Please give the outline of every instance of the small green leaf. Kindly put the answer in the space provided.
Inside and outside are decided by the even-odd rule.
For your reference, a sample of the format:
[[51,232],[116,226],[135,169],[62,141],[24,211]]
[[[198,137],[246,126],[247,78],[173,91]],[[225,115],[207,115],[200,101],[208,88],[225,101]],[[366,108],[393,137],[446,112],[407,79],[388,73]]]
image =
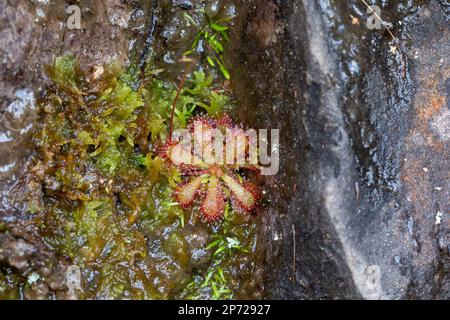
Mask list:
[[186,12],[184,12],[184,17],[186,20],[187,21],[191,24],[195,26],[197,26],[197,24],[194,19],[193,19],[191,15],[190,15]]
[[222,62],[216,57],[215,58],[216,61],[219,66],[219,68],[224,76],[227,80],[230,80],[231,77],[228,71]]
[[215,67],[215,64],[210,56],[207,56],[207,60],[209,64],[213,67]]
[[229,27],[225,26],[215,23],[213,23],[210,25],[212,29],[217,31],[219,32],[227,30],[228,28]]
[[222,31],[220,32],[223,38],[228,42],[229,41],[229,37],[227,32],[226,31]]
[[230,80],[231,77],[229,73],[223,65],[222,66],[221,64],[220,69],[224,77],[228,80]]
[[222,282],[225,283],[226,283],[226,279],[224,275],[223,269],[221,267],[218,271],[219,276]]
[[211,46],[218,54],[223,53],[224,50],[222,45],[218,40],[213,38],[210,38],[209,37],[208,42]]
[[216,255],[220,253],[226,249],[226,247],[227,246],[223,245],[221,246],[215,251],[213,255]]
[[179,205],[179,203],[177,202],[169,202],[165,205],[168,207],[174,207]]
[[206,248],[207,250],[212,248],[218,245],[221,241],[221,239],[218,239],[214,241],[209,244]]
[[235,16],[230,16],[228,17],[224,17],[216,21],[215,23],[229,22],[230,21],[235,18],[233,17]]
[[214,270],[211,270],[207,275],[203,284],[203,286],[204,286],[208,285],[210,280],[214,273]]
[[191,47],[193,50],[196,49],[197,46],[201,37],[202,37],[204,33],[203,31],[199,31],[194,39],[194,40]]
[[179,216],[180,220],[181,227],[184,228],[185,224],[185,218],[183,212],[181,212]]

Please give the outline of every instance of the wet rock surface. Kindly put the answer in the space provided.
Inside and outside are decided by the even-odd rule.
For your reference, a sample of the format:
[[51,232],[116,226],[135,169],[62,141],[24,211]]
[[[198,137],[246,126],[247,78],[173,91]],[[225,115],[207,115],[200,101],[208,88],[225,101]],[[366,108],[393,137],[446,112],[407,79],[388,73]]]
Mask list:
[[[411,299],[448,298],[449,171],[448,130],[448,96],[449,48],[448,4],[436,1],[405,4],[386,2],[381,9],[395,36],[394,41],[386,30],[369,30],[366,26],[366,8],[359,0],[336,4],[308,1],[285,3],[275,1],[266,6],[256,0],[248,12],[248,22],[243,22],[238,31],[242,36],[245,46],[241,47],[234,63],[245,87],[238,96],[244,97],[247,91],[254,93],[244,104],[254,107],[255,113],[241,112],[262,127],[278,127],[281,132],[281,173],[268,180],[270,206],[265,215],[268,262],[277,257],[279,272],[269,277],[268,298],[326,298]],[[258,40],[263,33],[279,33],[276,42]],[[264,16],[266,30],[261,33],[261,21]],[[272,26],[284,24],[282,32]],[[254,71],[253,65],[265,67]]]
[[25,277],[30,285],[22,293],[24,298],[31,299],[47,299],[50,289],[59,299],[76,299],[77,295],[69,290],[67,284],[67,272],[69,267],[68,262],[59,259],[50,251],[45,246],[39,239],[30,237],[30,234],[21,229],[17,228],[0,234],[0,264],[5,264],[19,272],[21,276]]

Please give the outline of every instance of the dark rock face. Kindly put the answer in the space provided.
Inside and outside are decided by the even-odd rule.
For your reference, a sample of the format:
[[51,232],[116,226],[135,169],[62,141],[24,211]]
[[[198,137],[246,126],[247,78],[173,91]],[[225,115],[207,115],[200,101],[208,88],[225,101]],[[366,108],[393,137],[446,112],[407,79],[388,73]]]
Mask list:
[[22,275],[28,278],[30,285],[24,292],[25,299],[46,299],[50,290],[54,292],[59,299],[73,299],[77,298],[76,294],[68,288],[66,280],[70,266],[66,261],[59,260],[53,253],[46,249],[45,245],[38,238],[32,238],[29,233],[23,231],[11,230],[10,232],[4,233],[0,233],[0,264],[5,264],[16,269]]
[[[247,11],[248,19],[237,30],[243,39],[234,64],[246,89],[236,91],[247,107],[254,107],[255,115],[243,109],[243,116],[263,127],[279,128],[281,132],[281,172],[268,180],[270,206],[265,215],[266,224],[267,257],[268,263],[278,262],[278,272],[269,276],[268,296],[274,298],[322,298],[417,299],[449,297],[449,181],[450,163],[448,131],[450,127],[448,103],[449,47],[450,30],[445,6],[436,1],[406,5],[387,2],[381,10],[384,18],[392,23],[398,43],[382,30],[370,30],[365,26],[366,9],[360,1],[349,1],[333,6],[325,2],[299,1],[268,2],[254,1],[255,9]],[[261,41],[261,34],[266,39],[278,32],[277,41]],[[282,32],[274,25],[284,25]]]

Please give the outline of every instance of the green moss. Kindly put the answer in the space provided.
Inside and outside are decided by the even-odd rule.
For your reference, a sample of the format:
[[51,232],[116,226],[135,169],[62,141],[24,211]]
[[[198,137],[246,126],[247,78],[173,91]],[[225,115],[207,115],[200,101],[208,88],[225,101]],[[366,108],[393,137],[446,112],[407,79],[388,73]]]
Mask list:
[[78,71],[75,56],[62,56],[56,58],[54,64],[53,68],[50,68],[49,73],[50,76],[56,85],[65,90],[71,91],[76,94],[79,94],[78,83],[79,80],[78,75]]
[[120,163],[121,159],[121,154],[114,143],[110,143],[112,144],[107,145],[103,151],[101,153],[98,159],[97,160],[97,165],[102,171],[113,174]]
[[139,107],[143,106],[144,103],[139,93],[133,91],[131,87],[127,84],[119,80],[114,88],[110,88],[106,90],[104,94],[102,95],[101,100],[105,105],[106,110],[104,114],[112,113],[116,119],[120,120],[124,120],[128,119],[134,110]]
[[[36,159],[45,169],[45,182],[42,186],[45,196],[46,219],[41,229],[44,238],[59,254],[65,256],[81,268],[84,279],[89,279],[80,298],[159,298],[182,297],[231,298],[238,289],[230,284],[240,280],[232,278],[249,275],[230,274],[236,254],[251,255],[246,238],[252,239],[255,221],[247,222],[228,212],[225,221],[218,226],[205,225],[209,234],[223,241],[207,249],[210,257],[200,269],[191,265],[191,249],[183,230],[188,225],[203,224],[195,218],[197,208],[192,212],[181,209],[173,198],[173,190],[181,181],[180,172],[166,164],[151,145],[162,144],[167,135],[171,104],[177,86],[151,77],[137,88],[132,87],[133,77],[124,75],[115,65],[105,66],[103,77],[86,81],[91,76],[81,74],[74,58],[58,58],[49,72],[55,83],[41,102],[41,119],[32,139],[40,156]],[[196,71],[183,90],[176,107],[176,127],[184,127],[199,105],[212,115],[219,114],[231,104],[231,99],[214,84],[213,77]]]
[[[155,76],[161,72],[148,63],[143,80],[133,64],[126,73],[113,63],[99,68],[104,73],[95,77],[82,73],[74,57],[66,56],[57,58],[47,71],[53,82],[40,102],[40,119],[32,137],[37,156],[35,161],[45,172],[41,184],[44,196],[43,204],[30,201],[29,207],[46,213],[44,221],[40,226],[42,237],[58,254],[69,259],[71,263],[79,266],[84,280],[80,298],[132,298],[139,299],[178,298],[230,298],[239,296],[239,286],[249,274],[229,271],[239,268],[236,258],[245,256],[249,264],[254,251],[256,220],[246,219],[228,210],[224,221],[216,224],[205,224],[197,218],[198,207],[188,211],[181,208],[174,199],[173,190],[181,181],[181,172],[168,164],[159,156],[158,149],[167,139],[171,106],[176,93],[177,83],[165,81]],[[191,116],[207,111],[210,116],[217,116],[233,107],[232,97],[213,73],[207,74],[201,71],[196,71],[189,76],[176,105],[174,128],[185,127]],[[187,235],[185,230],[204,230],[214,245],[198,242],[196,237]],[[208,257],[199,265],[192,265],[192,250],[205,251]],[[225,32],[220,25],[211,25],[213,29],[221,34]],[[0,291],[5,281],[0,277]]]

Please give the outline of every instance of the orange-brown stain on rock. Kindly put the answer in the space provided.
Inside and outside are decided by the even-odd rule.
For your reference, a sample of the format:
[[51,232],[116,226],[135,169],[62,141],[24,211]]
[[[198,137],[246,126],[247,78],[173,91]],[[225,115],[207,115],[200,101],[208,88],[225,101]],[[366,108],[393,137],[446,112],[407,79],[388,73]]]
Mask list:
[[[440,138],[432,129],[432,122],[447,106],[446,102],[445,81],[450,77],[450,69],[446,65],[432,64],[426,59],[418,62],[413,71],[413,77],[416,83],[416,92],[413,97],[412,103],[413,113],[413,119],[405,140],[405,146],[402,157],[401,179],[408,202],[411,206],[408,210],[413,218],[419,237],[421,256],[416,263],[426,262],[426,257],[433,249],[431,230],[427,227],[429,220],[434,221],[437,213],[436,205],[445,206],[447,192],[442,184],[450,179],[450,174],[448,166],[448,142]],[[440,191],[436,191],[435,187],[440,187]]]

